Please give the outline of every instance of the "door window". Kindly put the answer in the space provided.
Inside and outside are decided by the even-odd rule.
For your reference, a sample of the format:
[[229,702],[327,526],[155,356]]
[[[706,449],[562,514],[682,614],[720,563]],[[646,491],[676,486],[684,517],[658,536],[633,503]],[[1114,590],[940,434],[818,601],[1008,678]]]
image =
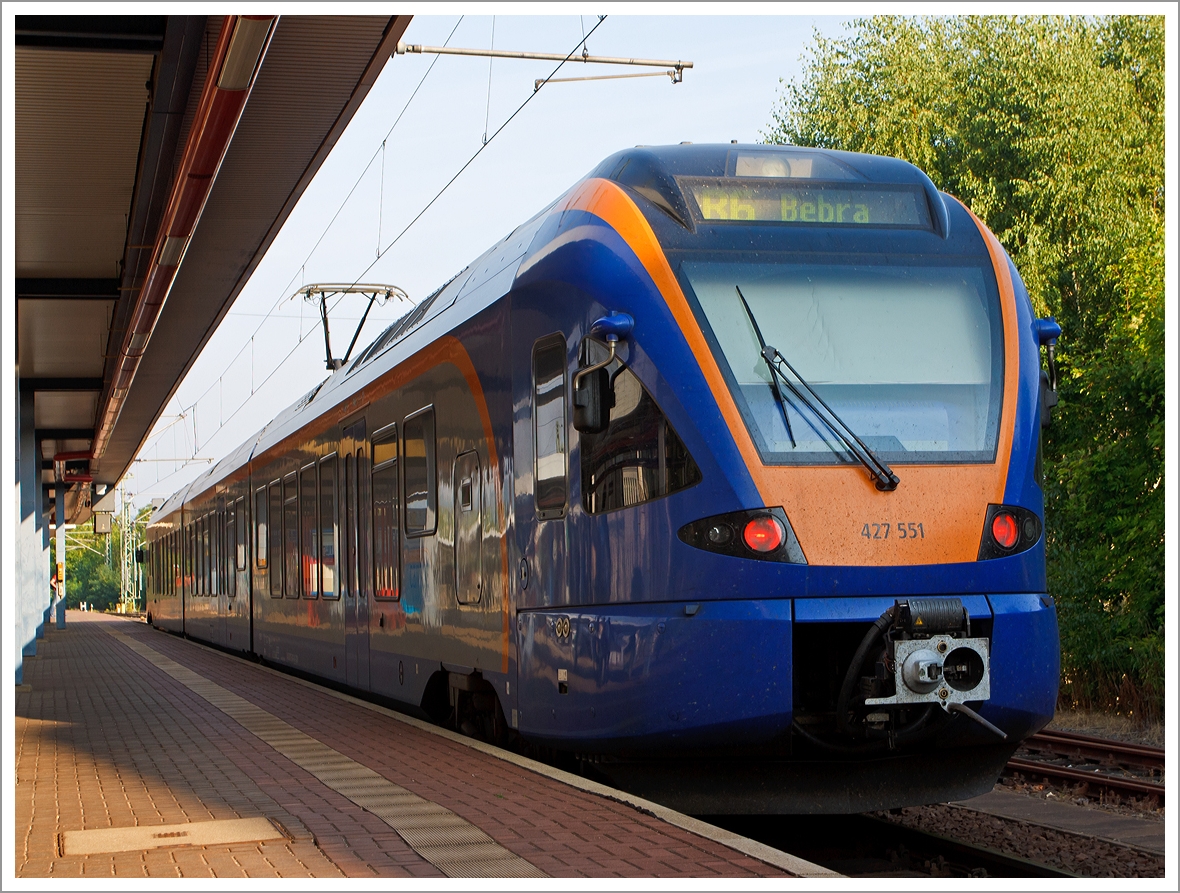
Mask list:
[[248,525],[246,509],[246,498],[238,498],[235,504],[236,526],[237,534],[235,552],[235,568],[239,571],[245,570],[247,565],[247,555]]
[[300,520],[302,548],[302,560],[301,564],[303,593],[306,598],[318,598],[320,589],[319,580],[319,533],[317,519],[317,503],[316,468],[315,464],[308,464],[300,470]]
[[284,593],[287,598],[298,598],[300,594],[301,571],[300,564],[300,538],[298,504],[297,475],[292,472],[283,479],[283,509],[282,513],[284,536],[284,574],[285,582]]
[[269,535],[269,559],[270,593],[272,597],[282,597],[283,591],[282,523],[283,511],[282,485],[280,481],[274,481],[269,486],[269,517],[271,521],[271,531]]
[[382,599],[398,599],[400,595],[398,569],[399,545],[398,474],[398,445],[396,425],[375,434],[372,445],[373,455],[372,489],[373,493],[373,556],[375,576],[375,596]]
[[237,517],[232,504],[226,518],[226,548],[228,570],[226,591],[232,598],[236,593],[236,557],[238,549],[238,534]]
[[320,461],[320,513],[319,517],[320,531],[320,565],[322,581],[322,590],[324,598],[336,598],[339,594],[337,578],[337,458],[333,453]]
[[479,457],[475,451],[460,454],[455,463],[453,485],[454,499],[456,590],[458,602],[466,604],[476,603],[480,601],[482,585],[481,490]]
[[437,499],[436,489],[435,430],[434,407],[428,407],[406,418],[403,425],[404,437],[404,461],[406,514],[405,525],[407,537],[423,536],[435,532]]
[[534,480],[534,492],[538,519],[559,517],[564,514],[567,502],[567,459],[566,382],[566,347],[564,335],[556,334],[539,340],[534,347],[533,355]]
[[268,508],[267,489],[263,487],[256,490],[254,507],[255,515],[255,557],[256,565],[260,570],[268,567]]

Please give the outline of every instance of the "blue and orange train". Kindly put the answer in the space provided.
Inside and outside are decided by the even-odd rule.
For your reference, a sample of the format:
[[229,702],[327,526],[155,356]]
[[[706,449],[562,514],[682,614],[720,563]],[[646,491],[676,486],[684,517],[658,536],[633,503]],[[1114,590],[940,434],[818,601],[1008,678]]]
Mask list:
[[1059,658],[1056,612],[1046,584],[1039,440],[1054,400],[1052,346],[1060,329],[1037,317],[1014,265],[983,223],[913,166],[895,159],[794,147],[685,145],[618,152],[379,336],[368,348],[156,512],[147,532],[151,623],[418,711],[477,736],[568,753],[612,783],[690,812],[849,812],[966,797],[989,789],[1017,743],[1049,722],[1056,704]]

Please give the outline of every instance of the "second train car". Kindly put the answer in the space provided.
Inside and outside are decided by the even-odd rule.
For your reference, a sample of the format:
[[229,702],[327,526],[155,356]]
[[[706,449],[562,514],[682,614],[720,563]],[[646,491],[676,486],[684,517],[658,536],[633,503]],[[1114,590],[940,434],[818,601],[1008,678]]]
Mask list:
[[1039,352],[1061,332],[1052,320],[1038,320],[1017,271],[998,241],[960,201],[939,192],[919,169],[896,159],[813,149],[732,144],[637,148],[616,154],[384,332],[366,349],[155,513],[148,529],[149,617],[154,625],[401,704],[479,736],[569,752],[612,783],[688,812],[853,812],[969,797],[989,789],[1019,741],[1047,724],[1056,705],[1059,658],[1056,613],[1046,585],[1039,438],[1055,396]]

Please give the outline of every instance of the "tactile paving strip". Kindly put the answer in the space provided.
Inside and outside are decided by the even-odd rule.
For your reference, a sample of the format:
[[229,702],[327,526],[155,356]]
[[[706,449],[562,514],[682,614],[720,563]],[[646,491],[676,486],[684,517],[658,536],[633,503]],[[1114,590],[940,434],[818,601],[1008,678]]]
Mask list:
[[418,853],[449,877],[548,877],[531,863],[501,846],[486,833],[439,804],[419,797],[277,717],[123,633],[107,630],[127,647],[234,719],[242,726],[335,791],[384,820]]

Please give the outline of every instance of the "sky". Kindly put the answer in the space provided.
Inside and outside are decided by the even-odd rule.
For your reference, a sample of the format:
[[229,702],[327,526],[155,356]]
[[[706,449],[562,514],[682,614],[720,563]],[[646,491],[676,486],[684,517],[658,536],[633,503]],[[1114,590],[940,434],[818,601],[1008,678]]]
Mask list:
[[[607,156],[634,145],[762,140],[785,81],[799,77],[804,55],[816,32],[833,35],[843,32],[845,19],[829,16],[755,15],[609,15],[600,25],[597,15],[416,15],[402,40],[408,44],[567,53],[585,42],[590,54],[692,61],[678,85],[665,76],[548,84],[534,95],[534,80],[551,75],[556,63],[486,58],[407,54],[393,56],[301,199],[246,286],[170,402],[124,482],[137,506],[171,495],[245,440],[326,376],[318,308],[293,295],[303,284],[358,281],[398,285],[417,302],[522,223],[553,201]],[[363,309],[364,298],[353,296],[336,305],[330,319],[334,353],[342,356]],[[371,312],[353,355],[408,309],[405,303],[392,302]],[[567,63],[556,77],[652,72],[660,69]],[[506,125],[432,206],[398,236],[502,125]]]

